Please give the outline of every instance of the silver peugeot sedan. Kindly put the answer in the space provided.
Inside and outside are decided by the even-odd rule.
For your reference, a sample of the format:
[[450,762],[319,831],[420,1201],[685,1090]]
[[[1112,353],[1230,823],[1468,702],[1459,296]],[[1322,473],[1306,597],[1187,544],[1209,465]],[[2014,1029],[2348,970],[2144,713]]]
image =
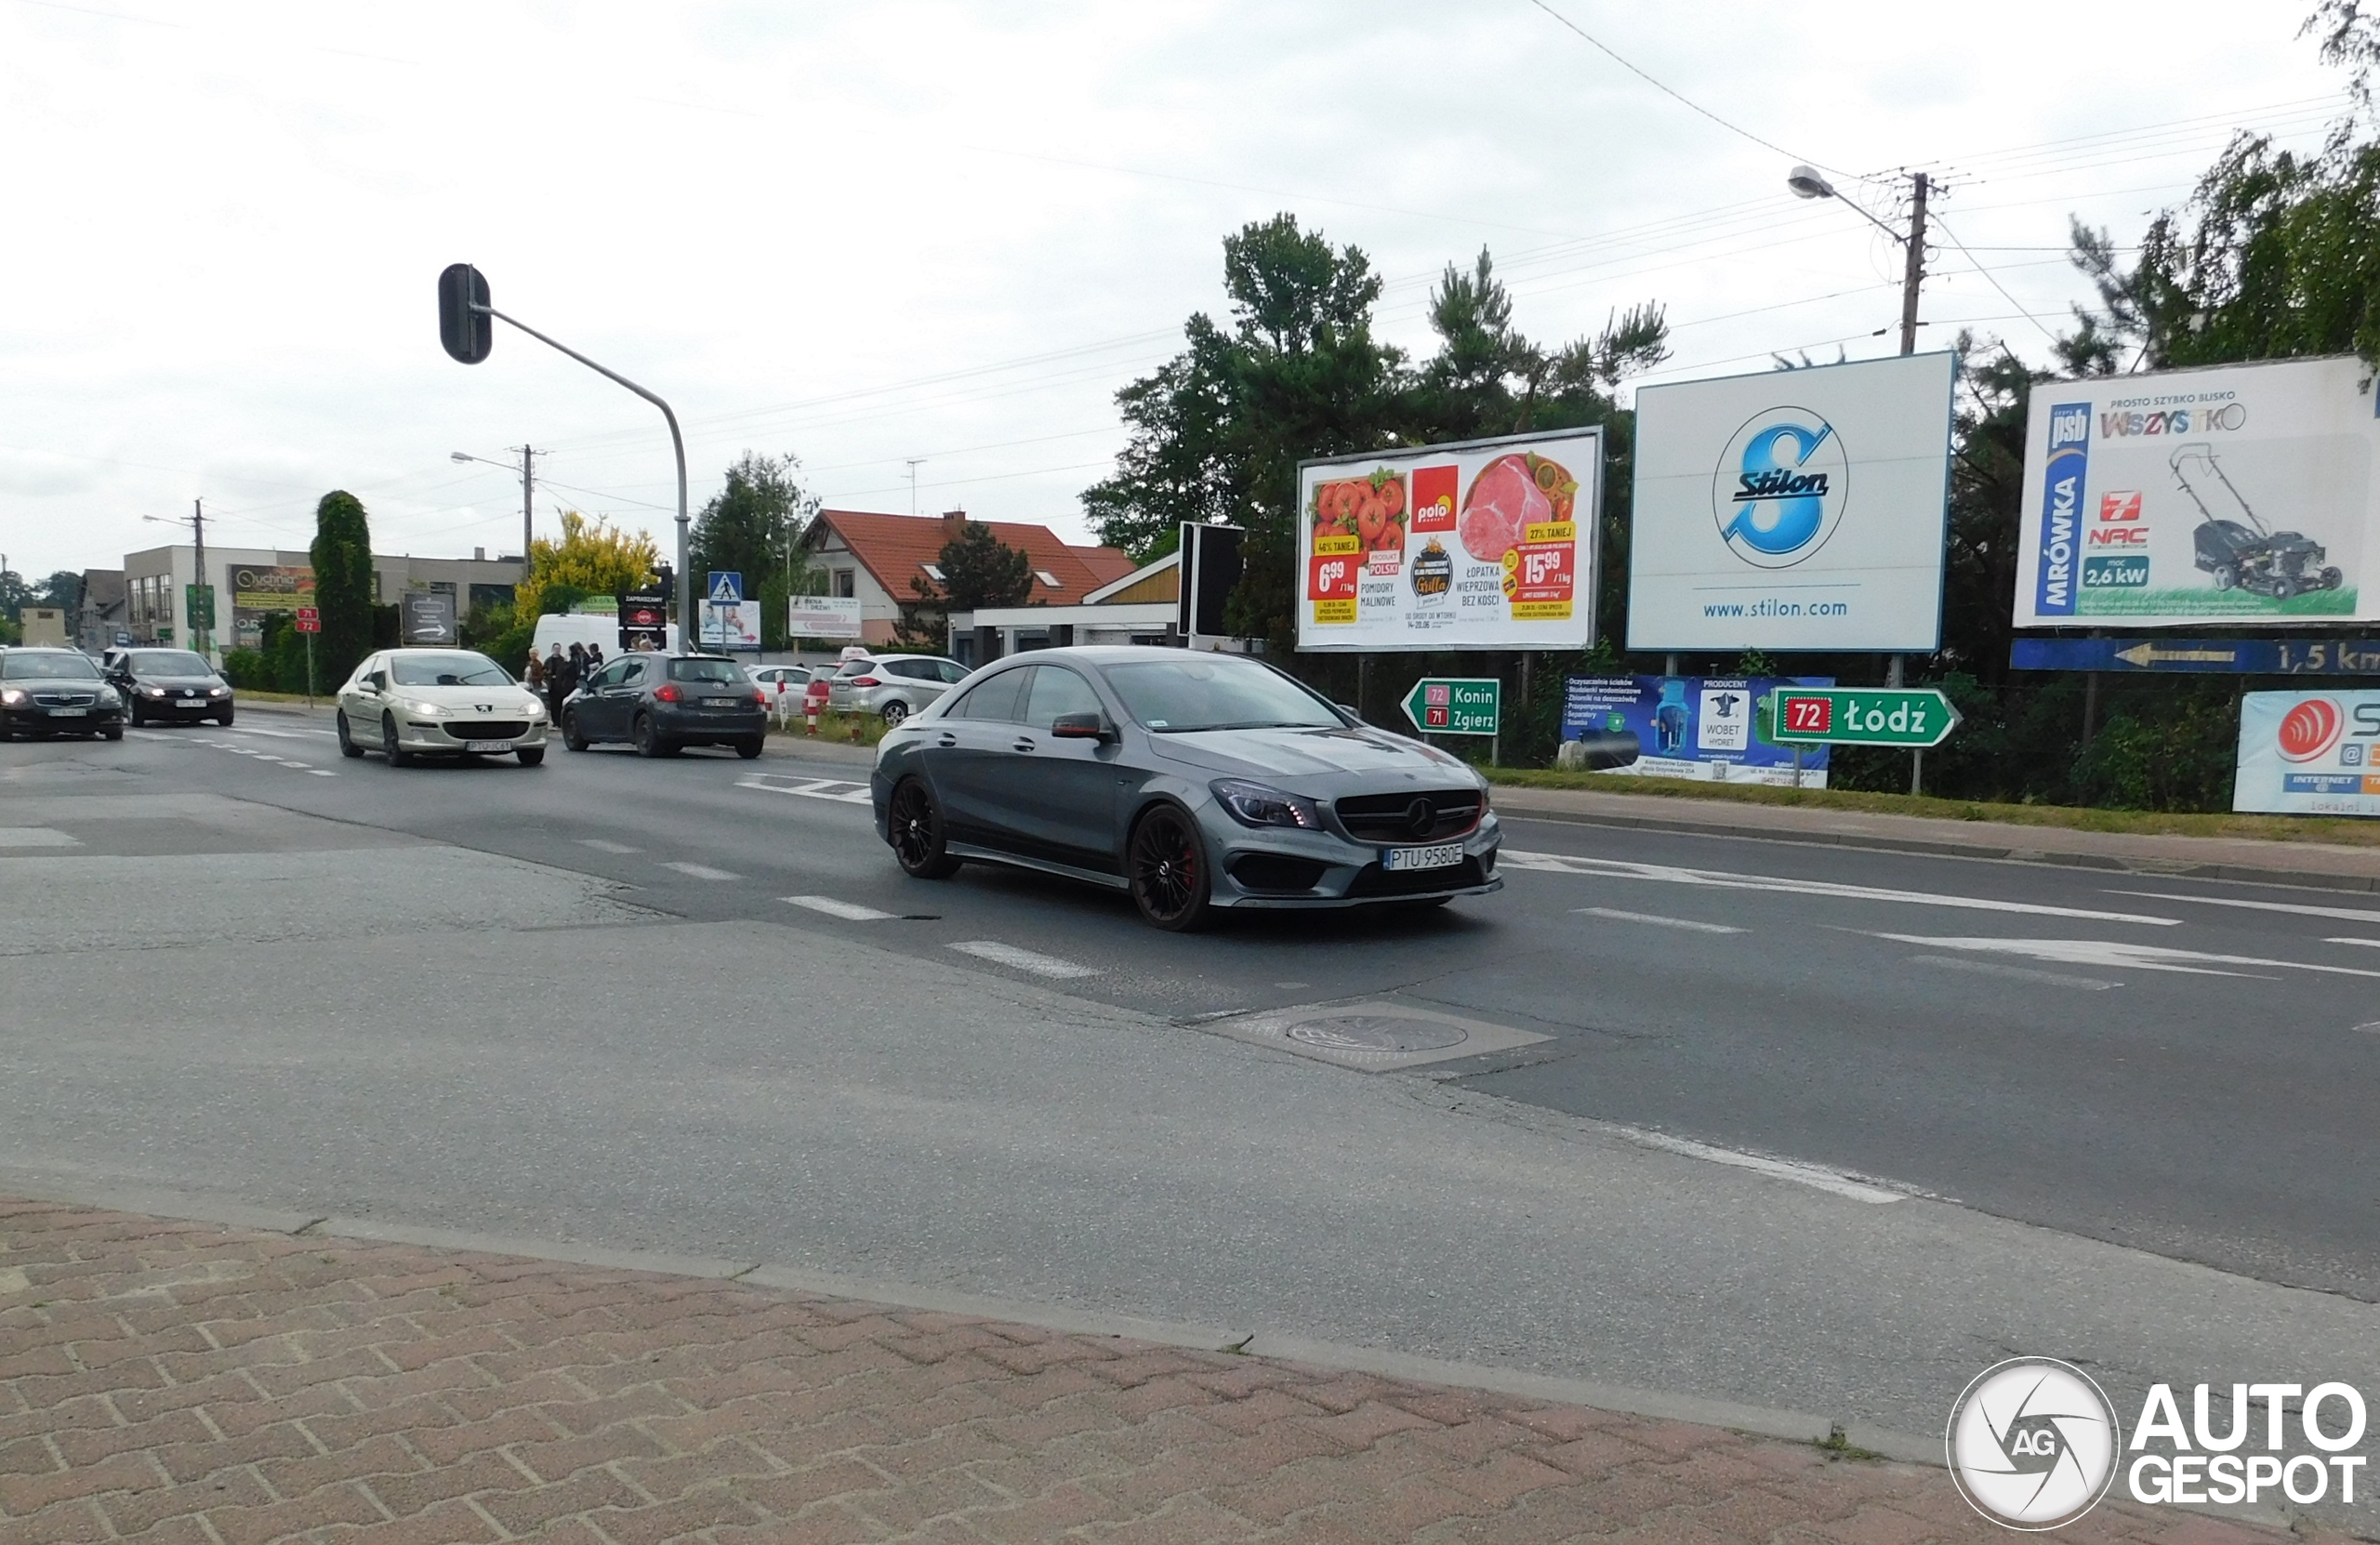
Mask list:
[[1127,647],[1043,650],[995,663],[888,733],[880,745],[870,786],[878,829],[910,877],[941,879],[970,860],[1035,869],[1128,891],[1147,923],[1173,931],[1199,927],[1219,908],[1340,907],[1386,902],[1429,906],[1501,888],[1494,868],[1501,836],[1484,779],[1460,760],[1422,743],[1369,727],[1285,673],[1246,656]]

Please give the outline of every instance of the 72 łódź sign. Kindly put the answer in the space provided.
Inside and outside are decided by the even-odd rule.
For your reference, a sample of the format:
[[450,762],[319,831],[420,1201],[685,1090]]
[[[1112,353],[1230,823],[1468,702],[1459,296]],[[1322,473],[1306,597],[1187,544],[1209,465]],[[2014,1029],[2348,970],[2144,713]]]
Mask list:
[[1960,715],[1943,693],[1934,689],[1780,689],[1775,695],[1775,740],[1786,744],[1870,745],[1925,748],[1939,746],[1959,724]]

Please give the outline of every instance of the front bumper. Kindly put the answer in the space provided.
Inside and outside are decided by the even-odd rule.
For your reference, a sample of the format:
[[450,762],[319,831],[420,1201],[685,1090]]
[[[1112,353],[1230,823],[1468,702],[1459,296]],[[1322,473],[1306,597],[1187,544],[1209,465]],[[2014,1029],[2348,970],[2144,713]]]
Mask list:
[[153,697],[141,693],[133,702],[146,715],[162,718],[200,720],[210,716],[234,710],[234,698],[229,694],[219,698],[171,695]]
[[17,733],[86,734],[109,728],[120,728],[125,720],[122,707],[92,706],[78,713],[72,709],[55,709],[31,704],[13,707],[0,706],[0,726]]
[[1469,832],[1440,843],[1401,844],[1403,848],[1461,847],[1460,862],[1439,868],[1391,871],[1385,867],[1386,846],[1360,843],[1332,832],[1247,827],[1212,807],[1201,818],[1210,851],[1216,860],[1210,902],[1217,907],[1261,909],[1326,908],[1487,893],[1501,890],[1503,882],[1495,866],[1501,828],[1491,811]]
[[[508,754],[519,749],[544,747],[550,728],[545,718],[526,721],[420,720],[399,720],[397,723],[399,748],[414,753],[434,755]],[[514,733],[480,733],[509,730],[526,723]],[[475,753],[470,748],[474,744],[487,747]]]

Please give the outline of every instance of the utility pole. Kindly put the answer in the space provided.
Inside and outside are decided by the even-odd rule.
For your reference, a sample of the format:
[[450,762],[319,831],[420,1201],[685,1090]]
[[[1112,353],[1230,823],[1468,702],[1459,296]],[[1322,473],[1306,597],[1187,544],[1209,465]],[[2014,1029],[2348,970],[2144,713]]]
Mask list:
[[1920,297],[1924,270],[1924,249],[1929,177],[1924,171],[1913,174],[1911,230],[1906,241],[1906,259],[1899,352],[1904,356],[1914,354]]
[[193,530],[197,583],[195,595],[205,601],[210,627],[203,630],[194,626],[192,631],[198,653],[204,657],[207,654],[207,644],[211,635],[213,595],[208,584],[204,536],[203,499],[194,498],[192,522]]
[[918,468],[928,458],[920,457],[906,458],[906,462],[911,495],[911,513],[914,517],[919,513],[918,492]]

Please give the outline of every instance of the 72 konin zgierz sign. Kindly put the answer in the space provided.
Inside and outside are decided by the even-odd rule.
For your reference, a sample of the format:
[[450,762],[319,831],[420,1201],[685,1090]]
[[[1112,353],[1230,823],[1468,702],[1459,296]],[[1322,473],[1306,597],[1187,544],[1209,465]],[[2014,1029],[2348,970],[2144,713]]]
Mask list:
[[1491,736],[1498,734],[1501,682],[1496,679],[1422,679],[1399,705],[1416,729],[1430,733]]
[[1944,694],[1932,688],[1834,688],[1780,691],[1775,694],[1775,740],[1788,744],[1871,745],[1926,749],[1940,745],[1958,725],[1961,716]]

